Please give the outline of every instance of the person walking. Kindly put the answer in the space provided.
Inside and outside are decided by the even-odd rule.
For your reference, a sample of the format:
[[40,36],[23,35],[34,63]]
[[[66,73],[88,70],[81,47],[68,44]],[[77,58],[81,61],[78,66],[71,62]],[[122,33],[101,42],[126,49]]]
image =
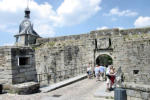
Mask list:
[[104,80],[105,69],[103,65],[100,65],[100,80],[104,81],[102,80]]
[[106,82],[107,86],[106,84],[107,88],[106,86],[106,91],[108,91],[112,90],[112,85],[114,84],[115,76],[115,70],[112,65],[111,66],[110,64],[106,70],[107,81]]
[[110,73],[109,75],[110,71],[110,66],[111,68],[110,64],[106,69],[106,75],[107,79],[106,80],[106,92],[108,92],[110,88],[110,82],[111,84],[110,79]]
[[112,65],[110,68],[110,74],[109,72],[110,76],[110,83],[111,81],[110,86],[110,90],[112,90],[112,86],[113,86],[115,80],[115,76],[116,72],[115,71],[115,67],[114,69]]
[[90,64],[90,62],[87,67],[87,75],[90,80],[92,73],[92,68]]
[[100,81],[100,68],[97,64],[95,68],[95,70],[94,68],[96,79],[96,81]]

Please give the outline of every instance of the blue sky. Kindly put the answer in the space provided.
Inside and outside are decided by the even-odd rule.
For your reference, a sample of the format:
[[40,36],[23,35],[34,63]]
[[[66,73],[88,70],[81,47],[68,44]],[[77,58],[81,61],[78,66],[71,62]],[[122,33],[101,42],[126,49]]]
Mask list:
[[[145,27],[150,26],[150,12],[149,14],[150,9],[149,4],[150,4],[150,0],[30,0],[29,5],[29,7],[31,11],[31,19],[30,19],[34,25],[34,28],[37,33],[42,37],[51,37],[68,35],[79,34],[87,33],[93,30],[105,29],[110,28],[117,28],[124,29],[128,28]],[[7,45],[13,45],[15,41],[14,35],[18,33],[19,29],[19,25],[24,18],[24,8],[25,10],[27,4],[27,0],[0,0],[0,46]]]

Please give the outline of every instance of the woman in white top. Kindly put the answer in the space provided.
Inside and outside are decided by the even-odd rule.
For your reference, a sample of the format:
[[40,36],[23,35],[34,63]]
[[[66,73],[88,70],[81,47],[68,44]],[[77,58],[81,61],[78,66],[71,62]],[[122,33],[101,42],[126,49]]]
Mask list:
[[114,69],[112,65],[109,65],[107,69],[106,70],[107,81],[106,82],[107,86],[106,89],[107,87],[106,91],[110,91],[110,89],[111,89],[114,82],[115,77],[115,73]]

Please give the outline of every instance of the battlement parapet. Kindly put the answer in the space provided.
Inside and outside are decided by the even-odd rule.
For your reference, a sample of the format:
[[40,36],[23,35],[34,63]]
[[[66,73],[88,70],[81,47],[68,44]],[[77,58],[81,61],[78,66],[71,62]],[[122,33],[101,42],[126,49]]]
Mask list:
[[132,35],[137,34],[142,34],[146,33],[146,34],[150,33],[150,27],[146,27],[142,28],[138,28],[128,29],[124,29],[120,30],[120,34],[123,35],[130,35],[128,34]]
[[146,27],[142,28],[138,28],[126,29],[120,29],[116,28],[112,29],[107,29],[92,31],[89,33],[94,36],[95,36],[95,39],[97,37],[104,36],[119,35],[127,35],[142,34],[146,34],[150,33],[150,27]]
[[51,38],[41,38],[37,39],[37,42],[35,43],[40,44],[47,42],[54,41],[58,41],[73,40],[77,40],[81,39],[83,40],[88,38],[89,39],[94,39],[102,37],[108,37],[115,36],[119,35],[117,36],[131,35],[140,34],[138,35],[142,34],[146,34],[150,33],[150,27],[143,27],[145,28],[141,28],[125,29],[121,29],[121,30],[117,28],[112,29],[108,29],[98,30],[92,31],[86,34],[73,35],[67,36],[63,36]]
[[46,42],[55,41],[61,41],[70,40],[74,40],[85,39],[89,38],[89,34],[88,33],[86,34],[75,35],[65,36],[58,37],[50,38],[41,38],[37,39],[37,44],[41,44]]
[[0,49],[29,49],[31,47],[27,46],[0,46]]
[[115,35],[119,35],[119,29],[117,28],[113,28],[115,29],[107,29],[99,30],[91,31],[90,33],[91,35],[102,36],[108,36]]

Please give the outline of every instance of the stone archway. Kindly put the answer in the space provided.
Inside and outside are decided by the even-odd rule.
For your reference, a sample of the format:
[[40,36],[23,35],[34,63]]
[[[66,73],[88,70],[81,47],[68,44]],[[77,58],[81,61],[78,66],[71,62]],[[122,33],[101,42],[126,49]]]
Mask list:
[[113,64],[113,60],[112,57],[106,54],[102,54],[98,56],[95,61],[96,63],[96,65],[105,65],[105,66]]
[[[97,63],[96,62],[97,58],[102,55],[106,55],[110,57],[112,60],[113,61],[115,58],[113,53],[113,49],[108,49],[104,50],[96,50],[94,54],[94,65],[95,67]],[[112,64],[113,64],[114,63],[112,63]]]

